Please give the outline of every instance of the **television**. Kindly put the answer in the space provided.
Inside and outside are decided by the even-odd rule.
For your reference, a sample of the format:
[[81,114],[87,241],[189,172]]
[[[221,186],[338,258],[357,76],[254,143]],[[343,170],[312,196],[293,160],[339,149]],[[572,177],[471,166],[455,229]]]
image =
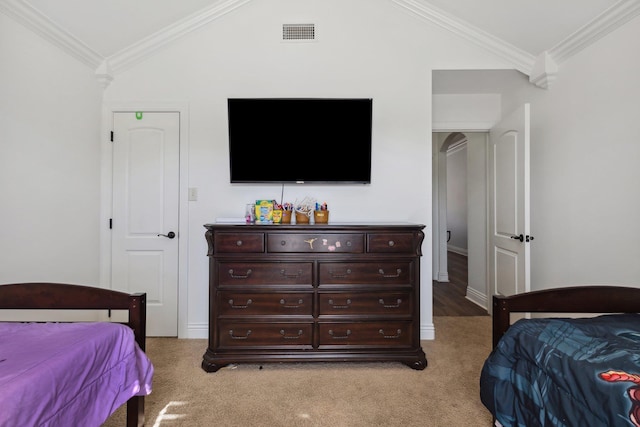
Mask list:
[[367,184],[371,183],[372,99],[368,98],[228,98],[228,123],[230,174],[230,183],[283,183],[352,184]]

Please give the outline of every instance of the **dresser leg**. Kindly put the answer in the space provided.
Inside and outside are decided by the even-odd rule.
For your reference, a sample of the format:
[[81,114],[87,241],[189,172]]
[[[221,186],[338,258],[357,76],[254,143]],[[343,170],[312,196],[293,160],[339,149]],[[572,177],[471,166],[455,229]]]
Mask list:
[[217,372],[222,367],[226,366],[226,364],[217,364],[209,362],[205,360],[204,359],[201,366],[204,371],[211,373]]
[[404,361],[403,363],[413,369],[418,370],[424,370],[427,366],[427,361],[426,356],[423,352],[417,360],[411,361]]

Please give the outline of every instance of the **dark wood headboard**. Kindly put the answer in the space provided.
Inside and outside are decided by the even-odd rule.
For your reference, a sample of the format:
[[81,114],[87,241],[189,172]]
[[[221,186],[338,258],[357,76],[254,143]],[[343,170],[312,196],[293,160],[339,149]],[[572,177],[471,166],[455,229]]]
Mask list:
[[510,313],[640,313],[640,288],[615,286],[594,285],[592,286],[582,286],[555,288],[507,296],[493,295],[493,346],[495,347],[510,325]]
[[[0,285],[0,309],[26,309],[113,310],[128,310],[128,322],[122,322],[133,330],[135,339],[141,349],[145,351],[146,331],[146,293],[138,293],[130,294],[113,290],[82,285],[55,283],[22,283]],[[144,396],[134,396],[127,401],[127,427],[144,426]]]

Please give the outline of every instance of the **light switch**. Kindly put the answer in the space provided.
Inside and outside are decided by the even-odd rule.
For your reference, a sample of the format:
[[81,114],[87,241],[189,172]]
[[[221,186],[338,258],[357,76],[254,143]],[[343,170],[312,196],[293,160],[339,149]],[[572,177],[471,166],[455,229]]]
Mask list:
[[198,195],[198,193],[197,188],[189,188],[188,196],[188,200],[191,201],[197,201]]

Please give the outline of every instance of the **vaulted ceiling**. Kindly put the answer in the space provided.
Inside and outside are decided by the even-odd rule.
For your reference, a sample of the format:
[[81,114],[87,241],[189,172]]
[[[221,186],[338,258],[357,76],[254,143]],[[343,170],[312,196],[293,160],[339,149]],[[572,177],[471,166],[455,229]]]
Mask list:
[[[503,58],[517,70],[529,76],[531,82],[546,88],[555,77],[559,65],[570,56],[640,14],[640,0],[539,0],[526,2],[521,0],[388,0],[418,18],[456,34]],[[96,70],[96,74],[108,84],[113,75],[162,46],[253,0],[5,0],[0,0],[0,10],[27,26]]]

